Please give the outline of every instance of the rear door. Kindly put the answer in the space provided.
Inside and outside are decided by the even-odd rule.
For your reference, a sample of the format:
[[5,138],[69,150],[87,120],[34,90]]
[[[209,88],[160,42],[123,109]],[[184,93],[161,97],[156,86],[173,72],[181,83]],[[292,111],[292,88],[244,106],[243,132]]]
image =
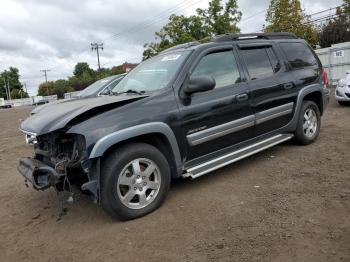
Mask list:
[[272,42],[249,44],[240,44],[240,53],[245,64],[248,76],[248,81],[252,98],[251,102],[256,118],[256,124],[254,134],[256,136],[275,130],[287,124],[291,119],[293,115],[293,110],[295,99],[295,85],[292,75],[286,72],[286,67],[279,57],[278,51]]
[[179,106],[182,117],[182,127],[188,144],[187,149],[187,161],[216,151],[245,140],[250,139],[253,135],[254,121],[254,115],[251,109],[249,100],[250,94],[247,83],[242,81],[242,70],[232,46],[225,46],[223,47],[217,47],[206,50],[199,54],[188,72],[190,76],[210,75],[216,80],[216,86],[213,90],[205,92],[192,94],[186,101],[180,100]]

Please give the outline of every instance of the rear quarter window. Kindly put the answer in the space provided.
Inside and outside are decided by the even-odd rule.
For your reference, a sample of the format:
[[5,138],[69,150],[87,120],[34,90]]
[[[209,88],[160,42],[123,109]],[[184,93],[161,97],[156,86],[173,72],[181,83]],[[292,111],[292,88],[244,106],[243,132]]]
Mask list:
[[313,66],[317,66],[318,64],[316,57],[307,45],[303,43],[295,43],[289,42],[291,43],[280,43],[281,48],[283,51],[290,65],[293,69],[298,69]]

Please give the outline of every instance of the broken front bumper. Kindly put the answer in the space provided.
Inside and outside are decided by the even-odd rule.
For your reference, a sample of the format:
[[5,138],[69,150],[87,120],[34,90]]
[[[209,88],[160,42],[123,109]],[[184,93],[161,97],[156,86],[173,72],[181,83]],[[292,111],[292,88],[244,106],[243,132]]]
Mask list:
[[18,169],[19,173],[24,176],[24,178],[32,184],[35,189],[39,190],[43,190],[48,188],[51,186],[55,186],[59,181],[62,175],[57,173],[55,169],[36,159],[30,158],[22,158],[19,162]]

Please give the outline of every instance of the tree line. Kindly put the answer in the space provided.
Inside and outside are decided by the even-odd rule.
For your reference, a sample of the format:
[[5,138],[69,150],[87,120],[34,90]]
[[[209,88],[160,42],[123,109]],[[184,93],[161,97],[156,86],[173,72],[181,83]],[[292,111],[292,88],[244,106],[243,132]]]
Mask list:
[[[170,47],[187,42],[196,41],[204,42],[216,35],[228,33],[239,33],[240,31],[238,24],[241,20],[242,14],[238,7],[237,0],[230,0],[223,4],[221,0],[210,0],[208,9],[197,9],[196,14],[191,16],[177,15],[171,15],[167,24],[162,27],[160,31],[155,33],[155,42],[148,43],[144,45],[143,60],[147,59]],[[261,32],[291,32],[304,39],[314,48],[318,45],[323,48],[342,42],[350,41],[350,0],[344,0],[341,6],[336,9],[336,15],[333,16],[320,26],[315,25],[310,16],[302,9],[300,0],[271,0],[266,14],[265,23]]]
[[[64,97],[64,94],[69,92],[80,91],[96,81],[109,76],[125,73],[124,65],[115,66],[111,68],[101,68],[101,70],[94,70],[85,62],[78,62],[74,68],[73,75],[65,79],[60,79],[53,81],[44,82],[39,85],[37,95],[40,96],[57,95],[59,99]],[[13,66],[8,69],[0,73],[0,98],[9,99],[8,90],[9,88],[12,99],[28,98],[29,96],[20,80],[19,70]]]
[[74,68],[73,75],[65,79],[59,79],[55,81],[51,81],[45,82],[40,84],[38,90],[38,95],[41,96],[53,95],[57,95],[59,99],[64,97],[64,94],[69,92],[80,91],[88,86],[98,80],[112,75],[116,75],[120,74],[125,73],[122,65],[109,68],[101,68],[101,70],[94,70],[90,67],[88,63],[84,62],[78,62]]
[[11,97],[12,99],[25,98],[29,97],[28,94],[21,83],[19,79],[20,78],[19,71],[17,68],[13,67],[9,67],[9,69],[5,70],[0,73],[0,98],[3,98],[8,99]]

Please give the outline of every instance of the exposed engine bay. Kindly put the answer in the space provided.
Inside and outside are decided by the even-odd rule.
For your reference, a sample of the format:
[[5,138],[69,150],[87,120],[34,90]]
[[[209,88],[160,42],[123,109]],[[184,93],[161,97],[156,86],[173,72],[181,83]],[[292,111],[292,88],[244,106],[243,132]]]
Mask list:
[[31,141],[34,147],[34,158],[23,159],[22,164],[27,168],[33,172],[31,177],[27,177],[33,184],[34,188],[43,190],[51,186],[55,187],[59,191],[65,190],[70,191],[71,184],[75,184],[79,186],[88,180],[88,175],[86,171],[84,171],[81,164],[86,155],[85,148],[85,140],[83,136],[74,134],[67,134],[61,131],[58,131],[35,137],[31,133],[31,139],[27,139],[27,141]]

